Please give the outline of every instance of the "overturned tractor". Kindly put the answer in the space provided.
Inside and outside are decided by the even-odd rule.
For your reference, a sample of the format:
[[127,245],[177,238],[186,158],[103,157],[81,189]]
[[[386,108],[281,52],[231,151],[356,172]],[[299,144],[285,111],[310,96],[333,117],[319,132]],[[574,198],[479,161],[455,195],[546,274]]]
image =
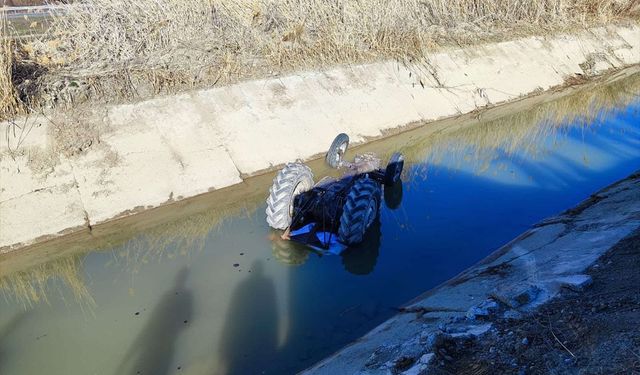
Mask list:
[[[367,231],[378,217],[383,189],[394,190],[401,189],[400,180],[404,164],[403,156],[399,153],[394,153],[385,168],[381,168],[382,160],[371,153],[356,155],[352,163],[343,159],[349,144],[349,137],[345,134],[339,134],[332,143],[324,159],[331,167],[344,170],[344,175],[340,179],[325,177],[315,184],[310,168],[301,162],[289,163],[277,174],[270,189],[266,212],[268,224],[274,229],[283,230],[282,238],[300,242],[319,250],[334,250],[341,252],[344,248],[362,242]],[[398,207],[396,203],[387,204],[392,208]]]

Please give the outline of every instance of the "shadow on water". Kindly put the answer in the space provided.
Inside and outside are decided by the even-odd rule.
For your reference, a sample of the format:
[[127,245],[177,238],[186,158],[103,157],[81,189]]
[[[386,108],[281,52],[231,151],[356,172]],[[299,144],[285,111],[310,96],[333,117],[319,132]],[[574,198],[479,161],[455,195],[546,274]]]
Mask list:
[[16,314],[0,329],[0,375],[5,373],[2,369],[4,361],[4,356],[6,349],[3,345],[8,341],[7,338],[14,332],[20,328],[24,323],[29,314],[26,310]]
[[134,341],[117,370],[116,374],[164,375],[170,372],[177,340],[180,334],[186,327],[193,314],[193,299],[191,291],[185,288],[185,284],[189,271],[186,267],[177,274],[173,288],[165,293],[153,311],[151,316],[142,331]]
[[276,293],[273,281],[264,275],[262,261],[257,261],[252,265],[250,276],[238,285],[231,299],[219,345],[220,355],[223,363],[216,373],[223,374],[256,374],[269,367],[269,362],[273,360],[277,354],[279,321],[276,303]]

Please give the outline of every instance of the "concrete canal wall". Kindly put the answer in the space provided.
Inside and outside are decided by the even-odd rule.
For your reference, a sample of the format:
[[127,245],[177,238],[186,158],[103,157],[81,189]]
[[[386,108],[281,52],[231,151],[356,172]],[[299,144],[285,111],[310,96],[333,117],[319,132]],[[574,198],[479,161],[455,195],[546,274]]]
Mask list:
[[435,53],[426,60],[405,65],[390,61],[358,66],[345,66],[321,72],[307,72],[153,99],[138,103],[100,107],[79,115],[34,115],[1,125],[6,130],[0,145],[0,252],[8,252],[33,243],[74,231],[90,231],[93,225],[242,182],[244,178],[271,170],[286,162],[298,159],[308,160],[324,153],[335,135],[343,131],[350,135],[353,143],[360,143],[408,128],[512,101],[617,69],[640,63],[640,25],[631,24],[592,29],[577,34],[530,38]]

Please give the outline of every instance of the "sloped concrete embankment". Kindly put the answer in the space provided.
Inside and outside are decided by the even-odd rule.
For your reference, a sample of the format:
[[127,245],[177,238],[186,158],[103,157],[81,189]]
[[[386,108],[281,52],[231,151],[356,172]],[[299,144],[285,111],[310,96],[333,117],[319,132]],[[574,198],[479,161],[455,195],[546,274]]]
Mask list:
[[584,272],[618,242],[640,228],[640,172],[599,192],[576,207],[540,223],[475,266],[437,288],[416,299],[401,310],[399,314],[376,328],[353,344],[304,372],[306,374],[427,374],[436,357],[434,351],[442,340],[469,339],[484,334],[493,329],[492,319],[496,318],[516,320],[526,318],[527,314],[554,297],[564,288],[579,290],[591,284],[591,277]]
[[240,183],[245,177],[255,175],[296,159],[309,159],[323,153],[337,132],[347,132],[354,142],[363,142],[402,129],[511,101],[609,71],[640,63],[640,26],[633,25],[592,29],[579,34],[532,38],[441,52],[408,66],[390,62],[336,68],[322,72],[309,72],[169,96],[132,104],[107,106],[65,115],[33,116],[2,124],[6,137],[0,145],[0,252],[6,252],[55,236],[79,230],[91,230],[92,226],[146,209]]

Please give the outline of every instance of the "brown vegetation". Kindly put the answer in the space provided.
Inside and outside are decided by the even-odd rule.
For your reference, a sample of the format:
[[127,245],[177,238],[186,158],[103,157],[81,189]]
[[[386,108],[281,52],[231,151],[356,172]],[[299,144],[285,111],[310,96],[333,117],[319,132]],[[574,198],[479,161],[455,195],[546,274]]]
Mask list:
[[[0,39],[0,119],[7,118],[15,115],[20,108],[16,91],[13,84],[12,74],[13,66],[13,41],[9,39]],[[7,31],[7,26],[4,18],[0,16],[0,29],[5,35]]]
[[60,258],[54,261],[36,266],[28,270],[14,273],[9,277],[0,278],[0,293],[6,298],[21,304],[25,309],[41,302],[49,303],[48,297],[54,289],[64,298],[66,290],[70,291],[77,303],[90,308],[94,306],[95,302],[86,286],[82,276],[82,257],[76,255],[65,258]]
[[13,6],[31,6],[44,5],[45,1],[43,0],[2,0],[2,1],[1,5],[10,7]]
[[147,97],[159,93],[201,86],[208,86],[303,69],[392,58],[406,62],[423,58],[429,51],[444,45],[471,44],[612,21],[621,17],[636,17],[640,8],[639,0],[539,0],[531,1],[509,0],[384,0],[307,0],[303,1],[285,0],[141,0],[133,2],[122,0],[85,0],[56,15],[46,36],[21,43],[19,51],[13,51],[17,70],[27,65],[27,72],[39,72],[26,83],[18,86],[18,95],[34,103],[58,106],[88,99],[104,101],[135,97]]

